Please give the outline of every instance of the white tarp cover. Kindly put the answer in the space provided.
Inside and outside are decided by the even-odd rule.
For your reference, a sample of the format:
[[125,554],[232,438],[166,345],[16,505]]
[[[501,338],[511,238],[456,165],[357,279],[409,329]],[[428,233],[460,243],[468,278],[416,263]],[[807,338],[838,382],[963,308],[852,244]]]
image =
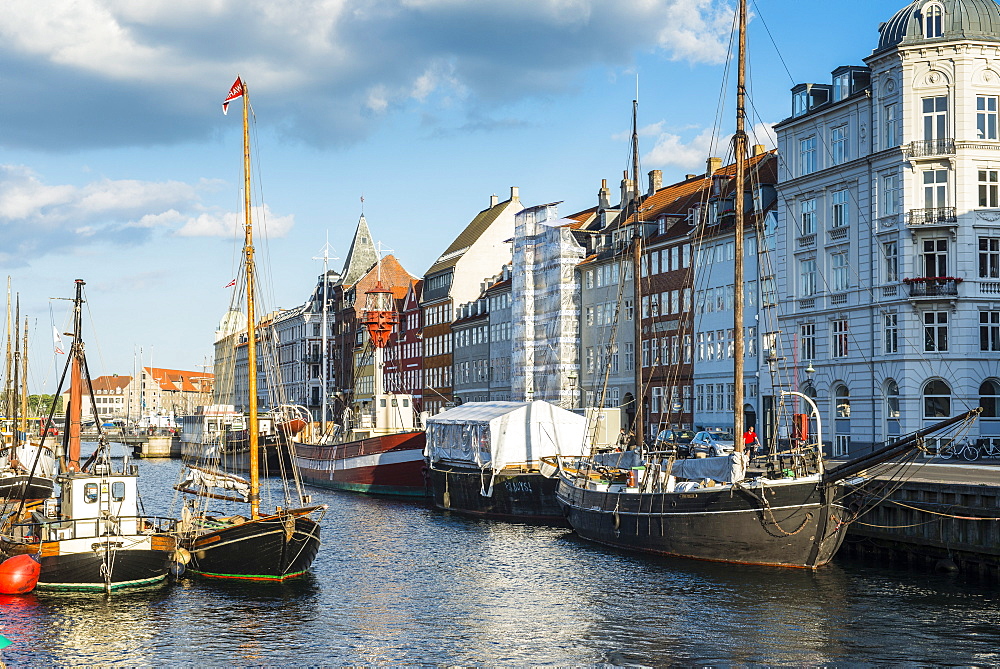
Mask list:
[[675,461],[669,473],[677,478],[690,479],[711,479],[720,483],[737,482],[744,479],[749,461],[749,456],[745,453],[734,453],[725,456],[683,459]]
[[531,402],[473,402],[464,404],[431,417],[427,418],[425,455],[431,463],[448,462],[499,471],[508,466],[525,464],[537,467],[539,458],[554,455],[572,456],[585,454],[586,418],[544,401],[538,400]]

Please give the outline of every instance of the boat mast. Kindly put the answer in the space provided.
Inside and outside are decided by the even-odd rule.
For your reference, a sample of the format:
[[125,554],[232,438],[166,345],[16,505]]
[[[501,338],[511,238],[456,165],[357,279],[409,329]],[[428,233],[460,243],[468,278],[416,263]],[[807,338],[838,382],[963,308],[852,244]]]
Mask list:
[[259,432],[258,415],[257,379],[254,286],[254,250],[253,245],[250,180],[249,107],[248,88],[242,81],[243,138],[244,203],[245,213],[245,241],[244,245],[247,312],[248,407],[249,413],[248,439],[250,478],[250,505],[251,517],[256,520],[260,515],[258,436]]
[[28,408],[29,402],[27,376],[28,378],[28,330],[29,320],[26,315],[24,321],[22,352],[21,387],[21,405],[20,420],[21,430],[27,444],[30,440],[28,437]]
[[[630,204],[632,209],[633,223],[633,318],[635,353],[638,354],[642,337],[641,284],[640,286],[642,241],[640,214],[639,168],[637,121],[637,98],[633,101],[632,156],[632,199]],[[641,452],[644,440],[643,382],[641,358],[637,355],[637,362],[635,366],[635,381],[636,385],[634,399],[636,405],[634,426],[636,446]]]
[[329,243],[327,238],[327,243],[324,249],[323,263],[323,292],[322,325],[321,383],[322,403],[321,433],[325,439],[327,427],[328,397],[328,341],[327,337],[328,331],[328,273]]
[[734,136],[735,178],[734,209],[735,226],[734,329],[734,443],[736,452],[743,452],[745,448],[743,438],[744,428],[744,259],[745,203],[744,199],[747,137],[745,130],[745,89],[747,9],[745,0],[739,0],[738,38],[738,68],[736,110],[736,131]]
[[6,322],[6,354],[3,397],[3,415],[5,420],[10,420],[12,412],[12,357],[13,353],[12,340],[11,286],[11,277],[7,276],[7,283]]
[[14,340],[13,365],[13,376],[10,384],[11,392],[8,399],[7,418],[11,421],[12,443],[12,459],[14,459],[15,450],[21,443],[21,436],[19,432],[20,422],[19,410],[21,401],[20,394],[20,383],[21,355],[19,325],[20,318],[19,299],[19,294],[15,297]]
[[64,471],[80,471],[81,422],[82,416],[82,365],[84,353],[84,346],[81,336],[82,312],[82,292],[85,282],[78,278],[75,282],[74,312],[73,317],[73,341],[70,353],[71,374],[70,379],[70,397],[66,415],[67,427],[67,447],[66,452],[67,464]]

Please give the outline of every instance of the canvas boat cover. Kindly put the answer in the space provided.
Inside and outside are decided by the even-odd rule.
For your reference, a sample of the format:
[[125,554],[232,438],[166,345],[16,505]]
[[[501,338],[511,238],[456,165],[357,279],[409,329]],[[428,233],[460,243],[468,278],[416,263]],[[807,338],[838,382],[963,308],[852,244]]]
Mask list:
[[544,401],[538,400],[531,402],[475,402],[467,403],[428,418],[426,422],[426,438],[425,455],[431,463],[444,462],[499,471],[507,467],[525,465],[537,469],[541,456],[576,456],[585,454],[586,419],[582,416]]
[[670,474],[678,478],[689,479],[710,479],[722,483],[738,482],[744,479],[749,462],[749,456],[745,453],[734,453],[724,456],[683,459],[674,462]]

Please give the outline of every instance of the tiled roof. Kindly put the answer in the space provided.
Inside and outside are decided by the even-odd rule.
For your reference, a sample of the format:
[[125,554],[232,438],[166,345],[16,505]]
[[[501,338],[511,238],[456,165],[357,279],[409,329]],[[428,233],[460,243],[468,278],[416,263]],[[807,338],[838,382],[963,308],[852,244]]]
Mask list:
[[210,373],[178,370],[159,368],[146,367],[142,370],[158,384],[159,388],[164,391],[199,392],[207,392],[211,390],[214,379],[214,375]]
[[455,266],[466,250],[473,245],[498,217],[515,201],[509,199],[480,212],[466,227],[438,259],[432,265],[425,274],[426,276]]
[[[92,379],[92,386],[95,393],[102,394],[123,394],[124,389],[128,387],[132,379],[132,376],[123,376],[114,375],[110,376],[102,376]],[[88,396],[89,390],[84,383],[82,393]],[[62,394],[67,394],[71,391],[67,390]]]

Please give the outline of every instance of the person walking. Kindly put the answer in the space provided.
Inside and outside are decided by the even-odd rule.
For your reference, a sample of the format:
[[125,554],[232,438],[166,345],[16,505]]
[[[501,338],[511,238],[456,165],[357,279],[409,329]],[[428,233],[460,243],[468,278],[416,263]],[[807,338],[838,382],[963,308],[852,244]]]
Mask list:
[[753,426],[751,424],[746,430],[743,435],[744,445],[744,451],[752,457],[756,456],[757,449],[759,442]]

